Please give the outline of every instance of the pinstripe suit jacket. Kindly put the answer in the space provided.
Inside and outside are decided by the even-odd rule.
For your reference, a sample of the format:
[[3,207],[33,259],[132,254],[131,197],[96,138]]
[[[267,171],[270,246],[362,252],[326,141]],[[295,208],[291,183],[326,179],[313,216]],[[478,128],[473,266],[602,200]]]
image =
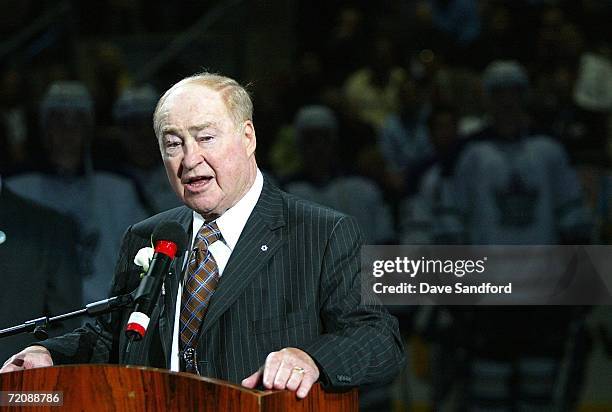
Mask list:
[[[221,278],[202,326],[197,347],[200,374],[238,382],[260,368],[269,353],[287,347],[297,347],[310,354],[319,367],[323,384],[338,388],[391,380],[403,363],[403,352],[396,322],[380,305],[362,305],[359,275],[361,236],[354,220],[330,209],[296,198],[281,191],[266,181],[260,198],[246,224]],[[90,362],[138,364],[169,368],[175,305],[182,259],[175,259],[173,269],[164,281],[165,293],[161,296],[151,317],[151,325],[145,338],[132,346],[129,356],[125,354],[126,341],[122,331],[130,311],[121,312],[98,319],[96,323],[43,343],[50,351],[55,363],[83,363]],[[112,294],[128,293],[138,286],[140,269],[132,261],[138,249],[149,245],[152,231],[159,222],[167,220],[178,221],[190,234],[192,221],[192,211],[184,206],[152,217],[129,228],[125,235],[113,282]]]

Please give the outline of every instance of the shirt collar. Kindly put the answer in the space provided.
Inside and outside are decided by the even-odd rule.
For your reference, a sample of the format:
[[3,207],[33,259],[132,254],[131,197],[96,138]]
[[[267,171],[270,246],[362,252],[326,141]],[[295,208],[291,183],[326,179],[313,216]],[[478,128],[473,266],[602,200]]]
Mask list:
[[[224,241],[232,252],[237,242],[241,233],[261,194],[263,186],[263,176],[258,168],[256,178],[253,184],[246,194],[232,207],[215,220],[221,232]],[[192,242],[206,220],[198,213],[193,211]]]

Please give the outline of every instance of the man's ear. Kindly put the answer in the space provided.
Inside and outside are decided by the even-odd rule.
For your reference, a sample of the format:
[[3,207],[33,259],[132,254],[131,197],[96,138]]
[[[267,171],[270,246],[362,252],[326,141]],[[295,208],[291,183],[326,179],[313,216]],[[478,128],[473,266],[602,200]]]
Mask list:
[[255,152],[256,146],[256,137],[254,125],[250,119],[244,122],[243,130],[243,134],[245,145],[246,150],[249,157]]

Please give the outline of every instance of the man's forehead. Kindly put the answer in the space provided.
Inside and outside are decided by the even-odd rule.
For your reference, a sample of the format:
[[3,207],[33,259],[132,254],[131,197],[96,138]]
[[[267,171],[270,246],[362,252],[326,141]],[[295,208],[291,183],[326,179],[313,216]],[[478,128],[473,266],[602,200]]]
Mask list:
[[190,98],[185,97],[181,94],[174,94],[171,99],[165,101],[160,110],[158,115],[161,135],[170,132],[175,132],[180,129],[184,128],[192,132],[211,127],[216,128],[221,128],[225,123],[230,121],[225,103],[221,99],[217,100],[202,98],[189,94]]
[[225,102],[220,93],[205,86],[188,84],[177,86],[176,89],[171,89],[161,105],[159,112],[160,120],[166,121],[177,116],[183,116],[192,114],[203,115],[209,113],[216,117],[229,114]]
[[184,102],[189,101],[196,101],[202,103],[211,103],[216,101],[223,102],[219,92],[210,88],[210,87],[204,85],[193,83],[186,83],[175,86],[169,90],[168,95],[167,95],[162,107],[170,105],[179,105]]

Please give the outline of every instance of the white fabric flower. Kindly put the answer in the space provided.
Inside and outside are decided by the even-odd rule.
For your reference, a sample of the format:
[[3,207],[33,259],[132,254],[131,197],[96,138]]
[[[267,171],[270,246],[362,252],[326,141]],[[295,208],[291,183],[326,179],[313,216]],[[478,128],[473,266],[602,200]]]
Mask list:
[[134,263],[139,266],[142,267],[144,272],[147,272],[154,254],[154,249],[151,247],[144,247],[139,250],[136,255],[134,259]]

